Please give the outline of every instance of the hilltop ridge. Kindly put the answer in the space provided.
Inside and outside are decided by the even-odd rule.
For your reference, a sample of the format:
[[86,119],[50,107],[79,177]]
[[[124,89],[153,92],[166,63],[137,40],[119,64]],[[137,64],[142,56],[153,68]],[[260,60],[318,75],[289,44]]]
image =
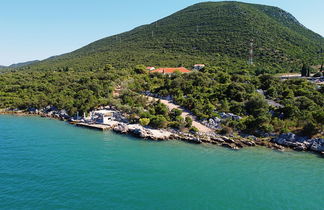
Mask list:
[[321,40],[324,41],[323,37],[308,29],[304,26],[291,14],[277,7],[229,1],[230,2],[206,2],[195,4],[150,24],[140,26],[130,31],[101,39],[70,53],[50,58],[32,65],[32,69],[43,70],[55,70],[68,67],[78,70],[89,70],[101,67],[107,64],[122,67],[137,64],[164,66],[190,66],[196,62],[218,65],[224,62],[228,63],[237,63],[242,66],[246,65],[250,40],[254,39],[254,54],[257,64],[271,68],[284,68],[288,70],[294,70],[304,62],[315,64],[319,63],[317,54],[320,47]]

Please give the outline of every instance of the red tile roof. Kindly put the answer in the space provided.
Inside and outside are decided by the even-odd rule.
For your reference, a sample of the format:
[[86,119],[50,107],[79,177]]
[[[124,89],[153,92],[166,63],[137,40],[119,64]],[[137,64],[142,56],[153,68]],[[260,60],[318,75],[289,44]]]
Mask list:
[[191,71],[183,67],[180,67],[176,68],[161,68],[150,71],[153,73],[155,72],[167,74],[171,74],[177,71],[181,72],[182,73],[187,73],[191,72]]

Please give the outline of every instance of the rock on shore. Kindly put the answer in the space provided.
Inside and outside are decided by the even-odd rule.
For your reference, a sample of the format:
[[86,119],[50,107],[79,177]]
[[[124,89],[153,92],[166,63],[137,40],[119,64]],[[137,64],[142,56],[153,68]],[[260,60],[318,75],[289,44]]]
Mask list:
[[177,137],[176,135],[168,131],[162,130],[158,130],[154,129],[146,128],[138,124],[130,124],[120,123],[113,128],[113,129],[115,132],[122,133],[128,133],[138,137],[143,138],[155,140],[168,140],[173,139]]
[[292,149],[300,151],[312,151],[322,153],[324,152],[324,139],[317,138],[313,139],[310,139],[303,137],[298,136],[292,133],[288,133],[286,134],[282,134],[277,137],[272,139],[271,141],[280,145],[281,145],[292,148]]

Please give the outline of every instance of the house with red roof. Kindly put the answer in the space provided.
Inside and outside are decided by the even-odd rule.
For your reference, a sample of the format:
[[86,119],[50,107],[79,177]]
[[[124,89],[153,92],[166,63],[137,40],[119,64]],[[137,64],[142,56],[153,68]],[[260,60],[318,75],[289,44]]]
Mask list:
[[178,67],[176,68],[160,68],[150,71],[150,73],[157,73],[168,74],[172,74],[176,72],[184,73],[188,73],[192,72],[184,67]]

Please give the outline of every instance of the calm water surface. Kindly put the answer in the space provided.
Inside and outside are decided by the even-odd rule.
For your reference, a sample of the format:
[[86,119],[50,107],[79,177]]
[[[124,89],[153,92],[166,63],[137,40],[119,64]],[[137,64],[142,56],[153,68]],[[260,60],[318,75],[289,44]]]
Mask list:
[[324,158],[320,158],[316,155],[308,153],[289,152],[283,153],[261,148],[250,148],[239,151],[233,151],[220,147],[208,145],[193,145],[177,141],[161,142],[146,141],[127,136],[119,135],[109,132],[101,132],[75,127],[59,121],[34,117],[0,116],[0,209],[313,209],[324,209]]

